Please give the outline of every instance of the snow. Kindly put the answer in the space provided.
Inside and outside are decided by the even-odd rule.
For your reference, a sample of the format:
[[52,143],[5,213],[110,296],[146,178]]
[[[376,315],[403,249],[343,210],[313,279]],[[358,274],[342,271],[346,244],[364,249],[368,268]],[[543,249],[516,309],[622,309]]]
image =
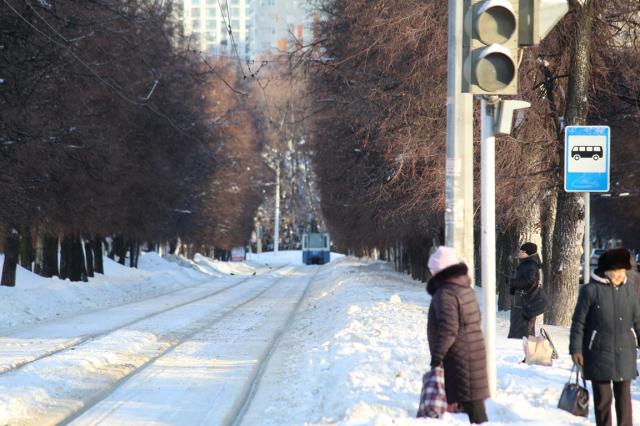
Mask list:
[[[3,305],[0,316],[4,328],[0,332],[0,424],[50,425],[65,422],[75,425],[143,425],[231,424],[241,412],[240,425],[372,425],[469,424],[465,414],[446,414],[442,420],[415,419],[423,373],[428,369],[429,355],[426,334],[426,316],[429,300],[423,284],[395,272],[387,263],[332,254],[332,263],[322,266],[300,266],[300,251],[250,255],[246,262],[225,263],[198,256],[192,261],[171,256],[163,258],[151,253],[141,256],[139,271],[105,260],[105,274],[82,284],[38,277],[21,268],[15,288],[0,288]],[[593,406],[588,419],[578,418],[555,408],[565,382],[569,379],[568,328],[545,326],[561,356],[552,367],[532,366],[520,363],[523,357],[522,341],[507,338],[509,312],[500,312],[497,323],[498,395],[486,402],[491,425],[593,425]],[[631,385],[636,424],[640,424],[640,387],[636,381]]]

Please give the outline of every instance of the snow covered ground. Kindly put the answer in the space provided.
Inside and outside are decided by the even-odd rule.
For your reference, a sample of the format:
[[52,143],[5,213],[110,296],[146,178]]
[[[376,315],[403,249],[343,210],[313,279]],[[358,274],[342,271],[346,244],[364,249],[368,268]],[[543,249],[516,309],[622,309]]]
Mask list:
[[[429,357],[425,329],[429,299],[422,284],[392,271],[389,264],[338,256],[328,266],[300,266],[300,251],[252,255],[245,263],[224,263],[198,256],[194,261],[147,254],[140,258],[140,270],[133,270],[106,260],[106,274],[83,284],[40,278],[20,269],[16,288],[1,288],[0,333],[0,425],[44,425],[53,424],[96,425],[206,425],[229,424],[258,425],[373,425],[468,424],[465,414],[447,414],[443,420],[415,419],[423,373],[428,369]],[[557,327],[546,327],[561,355],[553,367],[531,366],[519,363],[523,356],[521,341],[506,339],[509,313],[500,313],[498,320],[498,395],[487,403],[490,424],[551,425],[593,425],[593,408],[589,419],[577,418],[555,408],[571,365],[567,351],[568,329]],[[635,423],[640,425],[640,386],[636,380],[632,386]]]

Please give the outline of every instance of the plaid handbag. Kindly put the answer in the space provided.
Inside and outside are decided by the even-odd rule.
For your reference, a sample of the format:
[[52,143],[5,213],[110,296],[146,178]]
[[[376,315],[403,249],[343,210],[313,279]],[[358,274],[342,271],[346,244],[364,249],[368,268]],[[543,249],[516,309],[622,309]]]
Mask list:
[[417,417],[426,417],[437,418],[442,417],[447,410],[448,406],[445,390],[444,379],[444,369],[441,367],[435,367],[423,375],[423,383]]

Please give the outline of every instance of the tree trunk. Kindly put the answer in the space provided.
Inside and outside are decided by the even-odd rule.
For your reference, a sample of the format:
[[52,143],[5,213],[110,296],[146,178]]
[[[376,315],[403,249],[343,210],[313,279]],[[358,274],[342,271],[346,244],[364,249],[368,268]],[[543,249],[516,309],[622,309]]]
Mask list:
[[35,250],[34,268],[34,272],[39,275],[43,276],[44,266],[44,235],[42,231],[38,230],[35,237],[35,245],[34,252]]
[[516,264],[514,257],[518,247],[518,231],[512,230],[505,233],[501,233],[497,235],[497,242],[496,246],[497,250],[496,256],[497,270],[498,308],[499,311],[509,310],[511,307],[511,298],[509,280],[515,274]]
[[65,279],[70,278],[71,268],[70,269],[72,255],[71,242],[70,237],[66,236],[62,238],[60,245],[60,278],[64,280]]
[[[556,219],[553,242],[553,268],[551,276],[551,285],[548,289],[551,305],[545,316],[545,323],[555,325],[568,326],[571,322],[571,317],[577,301],[581,247],[584,231],[584,199],[582,194],[561,191],[558,196]],[[565,116],[567,125],[585,125],[589,106],[588,95],[590,72],[590,51],[593,14],[593,0],[587,0],[581,5],[576,2],[575,41],[569,75],[567,103]]]
[[31,229],[27,226],[22,226],[20,230],[20,265],[27,270],[32,271],[32,266],[35,258],[34,253],[33,243]]
[[136,240],[130,240],[129,244],[130,256],[130,267],[135,268],[137,268],[138,264],[138,260],[140,251],[140,243]]
[[85,254],[83,248],[82,241],[80,237],[73,237],[72,242],[72,272],[71,281],[80,281],[87,282],[88,278],[86,260]]
[[114,238],[112,252],[118,257],[117,262],[122,265],[125,265],[126,261],[126,256],[128,248],[122,235],[118,235]]
[[42,265],[42,269],[41,276],[46,277],[60,276],[60,272],[58,262],[58,250],[59,252],[58,238],[44,235],[43,246]]
[[11,230],[6,234],[4,260],[1,280],[0,285],[4,286],[15,287],[16,283],[16,271],[19,259],[20,239],[19,232],[12,227]]
[[543,202],[543,209],[541,210],[542,242],[542,256],[543,266],[542,270],[543,276],[543,285],[546,291],[549,295],[549,290],[551,286],[552,273],[553,269],[552,265],[553,253],[553,238],[555,226],[557,203],[558,192],[555,188],[546,196]]
[[178,247],[178,240],[170,240],[169,242],[169,246],[168,253],[171,254],[175,254],[176,251]]
[[103,257],[103,240],[101,236],[97,236],[91,241],[93,242],[94,264],[94,272],[97,273],[104,274]]
[[88,281],[84,255],[80,238],[79,237],[65,236],[62,241],[61,256],[61,269],[60,274],[62,279],[68,279],[73,282],[84,281]]
[[86,260],[86,269],[88,277],[94,277],[95,263],[94,258],[94,254],[93,250],[95,245],[93,241],[91,239],[85,240],[84,244],[84,248]]

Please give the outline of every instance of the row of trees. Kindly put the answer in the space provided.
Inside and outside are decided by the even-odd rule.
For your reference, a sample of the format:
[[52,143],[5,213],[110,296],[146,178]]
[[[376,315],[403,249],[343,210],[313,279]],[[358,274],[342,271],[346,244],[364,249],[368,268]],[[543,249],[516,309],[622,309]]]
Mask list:
[[42,275],[81,280],[103,269],[101,263],[105,240],[110,242],[108,254],[124,263],[127,252],[135,265],[141,242],[158,245],[170,241],[174,247],[229,249],[247,243],[253,226],[253,215],[262,198],[261,183],[269,173],[261,159],[263,119],[235,67],[223,61],[206,60],[192,49],[174,15],[172,2],[148,0],[58,0],[40,1],[4,0],[0,4],[0,208],[0,229],[5,257],[2,285],[14,285],[16,262]]
[[[378,251],[395,258],[399,267],[423,279],[427,278],[426,260],[432,246],[443,243],[447,57],[447,3],[412,0],[321,0],[318,5],[327,19],[320,24],[321,56],[309,77],[318,112],[311,126],[323,213],[335,242],[344,249],[365,252]],[[519,73],[519,99],[529,100],[533,106],[517,117],[513,135],[497,139],[497,193],[500,271],[507,274],[513,270],[513,255],[522,240],[538,241],[545,259],[545,283],[554,305],[546,320],[555,324],[568,324],[576,296],[584,221],[584,208],[581,195],[562,192],[563,127],[574,124],[609,124],[614,134],[612,162],[614,176],[628,176],[634,170],[640,98],[637,18],[640,8],[635,2],[591,0],[571,3],[571,11],[540,46],[524,50]],[[625,209],[597,200],[595,233],[604,238],[614,232],[627,232],[638,217],[638,191],[634,197],[612,199],[615,203],[630,202]],[[503,282],[500,301],[501,308],[508,308],[508,292]],[[634,228],[628,242],[635,243],[640,231]],[[478,116],[474,126],[479,137]]]

